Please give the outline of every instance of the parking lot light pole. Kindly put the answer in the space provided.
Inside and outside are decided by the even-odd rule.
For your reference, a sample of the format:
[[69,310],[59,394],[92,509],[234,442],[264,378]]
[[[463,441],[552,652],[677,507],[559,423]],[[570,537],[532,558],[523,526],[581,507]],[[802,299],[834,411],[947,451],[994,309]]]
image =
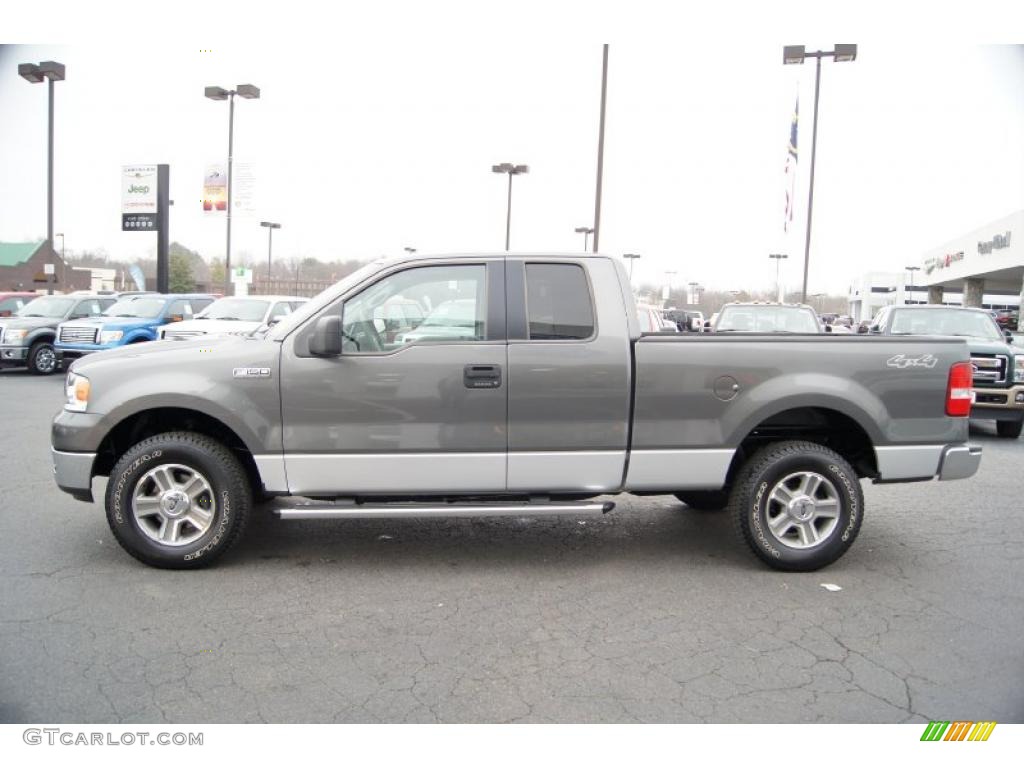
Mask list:
[[511,197],[512,191],[512,180],[513,176],[528,173],[530,168],[526,165],[517,165],[510,163],[504,163],[492,166],[492,172],[500,174],[508,174],[507,212],[506,229],[505,250],[509,252],[510,246]]
[[910,294],[904,304],[916,303],[913,299],[913,295],[915,288],[915,278],[914,273],[920,270],[920,267],[916,266],[906,266],[905,270],[910,272]]
[[623,258],[629,261],[629,279],[632,286],[633,272],[633,264],[635,260],[641,258],[641,255],[637,254],[624,254]]
[[812,130],[812,139],[807,216],[802,294],[801,302],[806,304],[813,203],[819,95],[822,58],[831,57],[836,62],[853,62],[857,55],[857,44],[836,44],[832,51],[822,51],[806,52],[804,46],[785,46],[783,53],[783,65],[803,64],[807,58],[814,58],[816,62],[815,89]]
[[47,188],[47,245],[52,251],[53,245],[53,195],[54,163],[54,82],[65,80],[65,65],[54,61],[45,61],[38,64],[26,63],[18,65],[18,74],[27,81],[34,84],[41,83],[44,79],[48,81],[48,165]]
[[204,93],[205,97],[217,101],[229,100],[228,170],[226,210],[226,246],[224,295],[230,295],[231,275],[231,222],[233,187],[232,175],[233,161],[233,131],[234,99],[236,95],[246,99],[260,99],[260,88],[250,84],[240,84],[233,90],[229,90],[216,86],[206,86]]
[[261,221],[260,226],[268,229],[268,283],[271,278],[272,260],[272,234],[274,229],[280,229],[282,224],[266,221]]
[[781,260],[789,258],[787,254],[769,254],[769,258],[776,260],[776,284],[777,302],[782,303],[783,299],[782,288],[780,278],[780,270]]
[[581,233],[584,234],[584,252],[588,252],[588,243],[589,235],[593,234],[594,230],[593,228],[585,227],[576,227],[574,231],[577,233]]

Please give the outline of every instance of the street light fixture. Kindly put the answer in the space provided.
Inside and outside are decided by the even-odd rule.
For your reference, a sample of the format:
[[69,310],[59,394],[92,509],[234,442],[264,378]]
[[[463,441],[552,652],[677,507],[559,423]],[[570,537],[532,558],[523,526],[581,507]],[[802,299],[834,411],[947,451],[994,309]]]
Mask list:
[[526,165],[517,165],[510,163],[502,163],[492,166],[492,172],[500,174],[508,174],[507,216],[505,250],[509,252],[510,246],[511,197],[512,189],[512,180],[513,176],[528,173],[530,168]]
[[641,255],[637,254],[624,254],[623,258],[629,261],[630,266],[629,271],[629,276],[630,282],[632,285],[633,271],[633,264],[635,260],[641,258]]
[[585,227],[576,227],[574,231],[577,233],[581,233],[584,234],[584,252],[588,252],[588,241],[589,235],[593,234],[594,230],[593,228]]
[[282,224],[266,221],[261,221],[260,226],[268,229],[268,271],[267,278],[269,283],[271,278],[272,260],[272,234],[274,229],[280,229]]
[[812,143],[809,188],[802,295],[802,302],[806,304],[812,219],[818,112],[822,58],[831,57],[836,62],[853,62],[857,55],[857,44],[835,44],[832,51],[819,51],[807,52],[804,46],[785,46],[783,50],[783,65],[803,64],[807,58],[814,58],[816,62],[815,91],[812,130]]
[[417,248],[407,246],[402,249],[409,254],[414,254],[417,250]]
[[915,279],[914,274],[915,272],[920,270],[920,267],[916,266],[907,266],[903,269],[910,272],[911,279],[910,282],[910,294],[908,298],[904,303],[916,303],[913,299],[913,295],[915,288],[914,283]]
[[47,245],[52,251],[53,245],[53,186],[54,164],[54,82],[66,80],[65,66],[59,62],[51,61],[45,61],[38,64],[26,63],[18,64],[18,74],[27,81],[34,84],[42,82],[45,78],[48,82],[48,170],[47,193]]
[[[783,299],[782,288],[780,280],[780,270],[781,260],[789,258],[787,254],[769,254],[769,258],[776,260],[776,283],[777,301],[782,303]],[[805,285],[805,291],[806,289],[806,283]]]
[[216,86],[207,86],[204,91],[205,97],[217,101],[229,100],[228,174],[227,187],[226,216],[226,246],[224,295],[230,295],[231,260],[231,219],[233,188],[232,181],[233,155],[233,131],[234,99],[236,95],[248,99],[258,99],[260,95],[260,89],[252,84],[240,84],[233,90],[229,90]]

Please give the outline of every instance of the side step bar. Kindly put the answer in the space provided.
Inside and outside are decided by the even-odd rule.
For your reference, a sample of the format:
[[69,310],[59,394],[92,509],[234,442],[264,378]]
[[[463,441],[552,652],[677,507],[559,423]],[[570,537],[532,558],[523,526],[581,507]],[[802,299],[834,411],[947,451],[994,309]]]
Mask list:
[[555,504],[554,503],[434,504],[340,504],[314,503],[282,506],[272,510],[283,520],[401,518],[448,518],[557,515],[603,514],[611,511],[616,505],[612,502]]

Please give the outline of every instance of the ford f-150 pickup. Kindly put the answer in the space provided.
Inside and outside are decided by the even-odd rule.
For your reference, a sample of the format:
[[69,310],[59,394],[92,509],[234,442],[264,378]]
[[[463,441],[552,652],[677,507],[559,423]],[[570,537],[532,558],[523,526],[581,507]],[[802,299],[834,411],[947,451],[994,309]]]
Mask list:
[[[981,449],[967,443],[972,371],[964,340],[785,334],[641,334],[628,278],[621,262],[608,257],[504,255],[415,256],[379,260],[350,275],[263,333],[131,346],[78,359],[67,373],[65,405],[52,424],[52,453],[57,485],[80,500],[92,501],[93,478],[106,475],[105,510],[115,537],[132,556],[155,567],[192,568],[212,562],[241,536],[254,501],[268,501],[283,519],[521,515],[605,513],[615,506],[607,494],[673,494],[691,507],[728,508],[741,537],[761,560],[779,569],[812,571],[838,559],[856,539],[865,512],[860,481],[899,482],[969,478],[980,465]],[[458,334],[442,323],[436,332],[423,319],[459,301]],[[396,314],[389,326],[379,308],[414,303],[422,312]]]

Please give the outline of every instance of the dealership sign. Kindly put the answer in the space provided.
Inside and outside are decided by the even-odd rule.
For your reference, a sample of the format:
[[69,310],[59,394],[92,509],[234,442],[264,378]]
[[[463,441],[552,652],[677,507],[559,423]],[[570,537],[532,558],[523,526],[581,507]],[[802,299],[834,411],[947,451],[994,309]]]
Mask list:
[[964,251],[953,252],[942,256],[929,258],[925,262],[925,270],[926,274],[931,274],[934,270],[948,268],[952,265],[964,259]]
[[123,166],[122,175],[122,231],[157,231],[159,227],[157,200],[157,177],[158,169],[156,165]]
[[995,234],[991,240],[984,242],[980,241],[977,243],[978,253],[983,255],[992,253],[993,250],[1003,249],[1009,247],[1011,239],[1011,231],[1007,230],[1004,234]]

